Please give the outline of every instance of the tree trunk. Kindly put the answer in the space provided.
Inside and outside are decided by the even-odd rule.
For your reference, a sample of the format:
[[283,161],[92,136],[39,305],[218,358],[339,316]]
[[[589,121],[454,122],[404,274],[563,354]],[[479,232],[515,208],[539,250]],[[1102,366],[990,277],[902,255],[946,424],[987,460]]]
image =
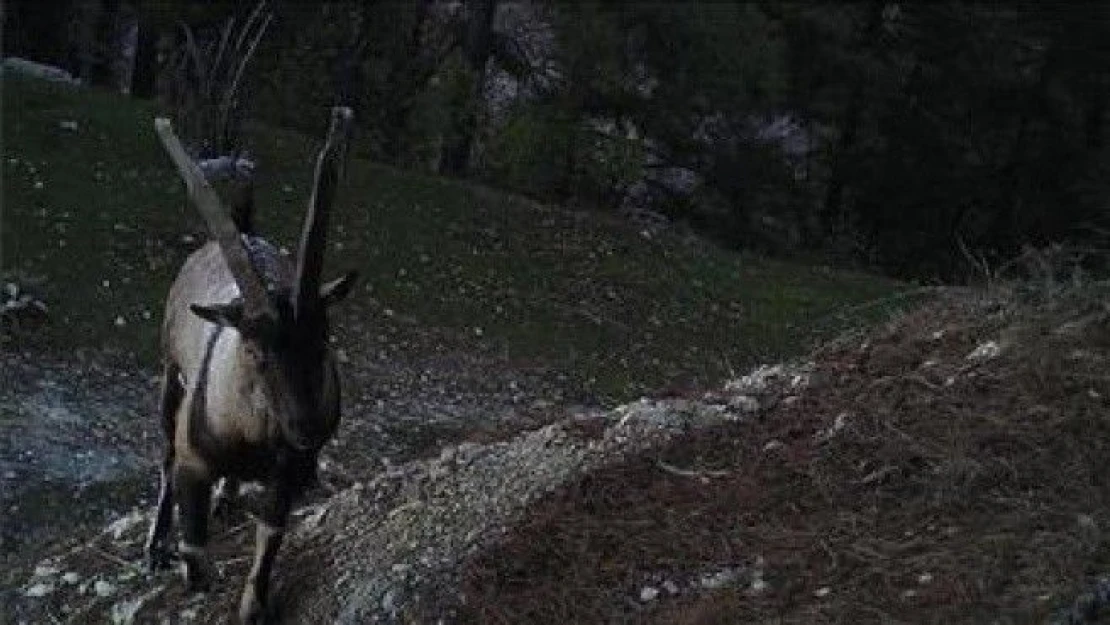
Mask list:
[[448,136],[441,165],[441,173],[463,177],[469,172],[470,157],[478,127],[479,113],[483,105],[485,74],[485,69],[491,53],[492,29],[497,0],[473,0],[466,5],[467,13],[463,51],[467,67],[469,93],[465,94],[463,102],[458,105],[459,109],[454,117],[454,126]]
[[386,92],[393,95],[388,101],[388,108],[382,113],[382,153],[387,161],[397,164],[401,160],[405,131],[408,125],[408,120],[418,93],[434,69],[426,67],[432,64],[427,61],[429,54],[424,48],[423,34],[433,0],[420,0],[416,5],[416,13],[404,47],[393,63],[386,80],[387,88]]
[[157,72],[157,48],[156,44],[158,35],[153,25],[148,21],[140,18],[138,29],[138,37],[134,65],[134,71],[132,83],[132,94],[137,97],[144,98],[154,98]]
[[[820,227],[825,235],[834,234],[837,227],[843,220],[845,191],[850,185],[850,171],[848,165],[852,157],[851,152],[855,149],[865,106],[865,89],[867,79],[862,70],[856,68],[852,80],[851,93],[845,109],[836,145],[833,150],[829,179],[823,203],[819,211]],[[885,6],[883,2],[876,1],[870,3],[863,31],[855,46],[859,52],[873,52],[882,25]]]

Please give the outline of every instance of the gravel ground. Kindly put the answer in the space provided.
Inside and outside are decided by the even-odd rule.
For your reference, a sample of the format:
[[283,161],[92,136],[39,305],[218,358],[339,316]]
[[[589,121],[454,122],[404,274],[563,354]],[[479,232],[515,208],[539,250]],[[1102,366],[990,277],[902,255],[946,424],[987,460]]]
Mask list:
[[[366,623],[450,620],[458,598],[456,572],[464,558],[496,540],[533,502],[568,481],[663,444],[694,429],[752,417],[790,389],[808,383],[807,369],[763,368],[717,392],[694,398],[646,399],[611,410],[544,407],[554,422],[511,435],[501,430],[501,440],[452,442],[433,457],[395,462],[358,456],[359,433],[386,429],[380,415],[404,421],[416,411],[438,407],[451,431],[464,431],[475,414],[496,415],[514,405],[534,410],[538,400],[523,397],[439,392],[445,373],[426,364],[414,377],[434,393],[423,406],[410,397],[395,404],[363,394],[381,413],[364,421],[357,407],[338,444],[327,453],[322,472],[327,489],[296,513],[296,522],[277,568],[275,606],[288,622]],[[211,552],[226,583],[207,596],[183,597],[180,580],[172,573],[150,578],[138,567],[148,514],[145,507],[119,508],[116,519],[74,546],[52,547],[48,557],[28,562],[7,603],[17,621],[35,622],[53,617],[75,623],[126,622],[221,622],[233,611],[248,562],[251,524],[240,518],[215,529]],[[399,443],[379,434],[376,448],[364,440],[365,449],[404,451]],[[394,378],[402,387],[407,377]]]

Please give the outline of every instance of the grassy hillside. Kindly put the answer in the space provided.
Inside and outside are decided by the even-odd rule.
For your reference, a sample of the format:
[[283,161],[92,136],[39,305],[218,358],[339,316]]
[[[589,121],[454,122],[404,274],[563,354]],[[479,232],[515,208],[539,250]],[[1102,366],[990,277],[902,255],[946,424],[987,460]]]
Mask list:
[[[344,308],[337,325],[354,341],[348,351],[375,348],[410,357],[456,349],[479,349],[503,355],[507,362],[565,372],[588,396],[615,400],[666,384],[710,382],[757,359],[774,358],[804,347],[839,309],[892,293],[896,285],[865,275],[838,273],[731,253],[669,235],[649,237],[606,217],[548,207],[464,183],[398,171],[356,159],[349,166],[347,184],[336,206],[327,273],[355,266],[364,280],[353,302]],[[93,348],[108,353],[133,354],[146,365],[155,362],[162,299],[181,261],[199,242],[199,223],[152,131],[153,105],[93,91],[79,91],[5,75],[3,94],[3,187],[2,272],[35,283],[50,307],[50,323],[32,337],[17,337],[15,344],[50,349]],[[260,230],[291,247],[302,213],[318,138],[255,127],[250,136],[259,166]],[[320,111],[321,136],[327,113]]]

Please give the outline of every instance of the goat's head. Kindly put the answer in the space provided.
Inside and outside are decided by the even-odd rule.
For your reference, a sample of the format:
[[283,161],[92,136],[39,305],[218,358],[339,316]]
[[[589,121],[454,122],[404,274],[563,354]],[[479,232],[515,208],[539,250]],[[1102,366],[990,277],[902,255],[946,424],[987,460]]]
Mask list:
[[292,285],[277,284],[268,289],[262,275],[266,271],[251,262],[251,246],[260,244],[241,234],[204,176],[183,150],[167,119],[156,120],[156,130],[186,183],[188,190],[220,248],[241,296],[223,304],[190,304],[191,312],[211,323],[235,329],[241,335],[243,365],[248,368],[263,407],[277,418],[287,442],[300,450],[321,446],[327,433],[321,431],[317,413],[327,373],[328,337],[328,307],[347,296],[357,276],[354,271],[326,284],[321,279],[329,212],[338,180],[340,162],[349,131],[352,115],[349,108],[335,107],[327,137],[317,159],[313,189],[303,227]]

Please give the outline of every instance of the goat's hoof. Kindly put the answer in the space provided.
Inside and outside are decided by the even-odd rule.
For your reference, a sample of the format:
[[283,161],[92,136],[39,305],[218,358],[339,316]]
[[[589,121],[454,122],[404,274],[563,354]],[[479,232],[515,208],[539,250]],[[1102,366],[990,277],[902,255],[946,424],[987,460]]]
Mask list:
[[152,545],[147,547],[146,552],[146,556],[148,571],[153,574],[161,570],[170,569],[177,559],[177,557],[172,551],[161,545]]
[[262,625],[268,621],[263,602],[253,593],[249,593],[242,597],[239,613],[239,618],[242,625]]
[[237,502],[232,501],[230,497],[226,496],[218,496],[213,499],[213,503],[210,510],[211,517],[216,520],[223,521],[229,521],[233,516],[233,512]]
[[185,558],[185,571],[184,572],[187,590],[190,592],[206,592],[211,589],[212,581],[212,572],[206,564],[198,559]]

